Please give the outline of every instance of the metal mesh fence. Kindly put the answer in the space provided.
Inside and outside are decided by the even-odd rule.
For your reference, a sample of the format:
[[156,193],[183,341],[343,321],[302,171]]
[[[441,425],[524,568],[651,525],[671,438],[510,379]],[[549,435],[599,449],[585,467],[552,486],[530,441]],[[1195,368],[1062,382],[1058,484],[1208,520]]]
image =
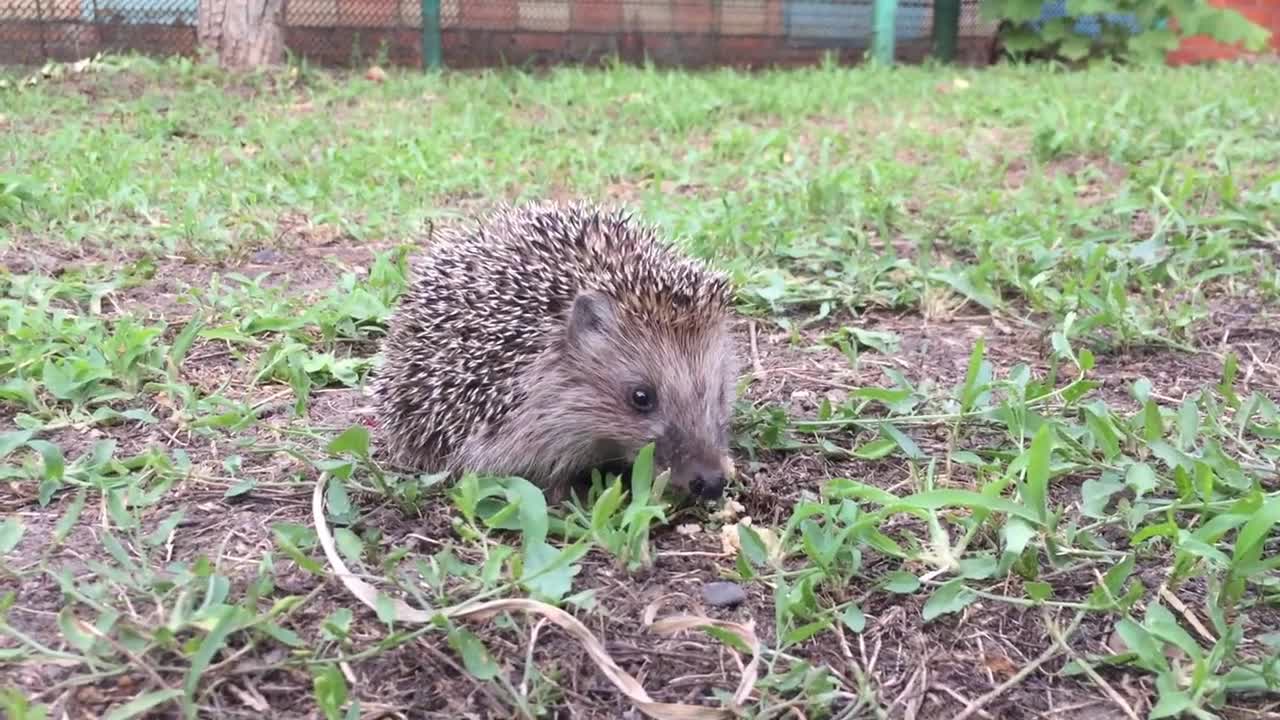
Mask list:
[[[319,64],[349,66],[375,62],[415,66],[434,56],[451,68],[534,62],[585,62],[609,56],[679,65],[730,64],[760,65],[810,62],[829,51],[846,60],[858,60],[873,41],[873,0],[284,0],[278,21],[287,51]],[[202,0],[0,0],[0,63],[25,63],[78,59],[102,51],[130,50],[152,54],[194,53],[196,46],[196,21]],[[935,10],[945,3],[931,0],[899,0],[895,17],[895,56],[902,61],[918,60],[932,53]],[[979,0],[959,0],[957,60],[983,62],[989,57],[997,27],[979,17]]]

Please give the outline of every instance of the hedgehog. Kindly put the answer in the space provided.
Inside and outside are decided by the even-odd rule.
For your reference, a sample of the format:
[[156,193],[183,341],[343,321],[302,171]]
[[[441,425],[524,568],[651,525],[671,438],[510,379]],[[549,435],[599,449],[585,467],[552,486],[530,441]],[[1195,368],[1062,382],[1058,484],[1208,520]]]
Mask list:
[[390,319],[370,389],[384,452],[394,464],[416,471],[520,476],[540,487],[549,500],[561,500],[598,472],[621,474],[632,466],[640,450],[652,442],[656,470],[670,470],[669,485],[679,495],[704,501],[720,499],[733,469],[728,445],[739,361],[730,328],[732,287],[728,276],[668,245],[653,226],[637,221],[628,209],[581,201],[504,204],[467,226],[442,231],[412,266],[411,281]]

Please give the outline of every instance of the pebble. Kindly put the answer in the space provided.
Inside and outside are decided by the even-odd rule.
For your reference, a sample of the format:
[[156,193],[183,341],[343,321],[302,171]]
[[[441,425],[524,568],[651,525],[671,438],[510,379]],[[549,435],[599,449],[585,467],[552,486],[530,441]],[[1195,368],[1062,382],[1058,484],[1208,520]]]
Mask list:
[[735,606],[746,600],[746,592],[738,585],[731,582],[718,581],[706,584],[703,589],[703,599],[709,605],[721,607]]
[[266,264],[275,263],[282,259],[282,255],[271,249],[263,249],[252,254],[251,258],[252,262],[260,264]]

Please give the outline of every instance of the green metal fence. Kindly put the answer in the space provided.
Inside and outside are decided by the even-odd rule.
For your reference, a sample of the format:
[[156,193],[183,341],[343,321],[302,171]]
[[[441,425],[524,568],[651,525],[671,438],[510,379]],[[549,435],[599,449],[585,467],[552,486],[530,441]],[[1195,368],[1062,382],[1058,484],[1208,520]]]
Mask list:
[[[320,64],[350,66],[373,62],[430,67],[469,67],[524,63],[591,62],[607,56],[689,66],[727,64],[757,66],[809,63],[830,52],[845,61],[859,61],[869,52],[881,60],[914,61],[928,56],[982,63],[990,58],[997,26],[980,18],[977,0],[283,0],[278,22],[288,52]],[[100,51],[136,51],[154,54],[194,53],[197,47],[196,22],[202,0],[0,0],[0,63],[33,63],[84,58]]]

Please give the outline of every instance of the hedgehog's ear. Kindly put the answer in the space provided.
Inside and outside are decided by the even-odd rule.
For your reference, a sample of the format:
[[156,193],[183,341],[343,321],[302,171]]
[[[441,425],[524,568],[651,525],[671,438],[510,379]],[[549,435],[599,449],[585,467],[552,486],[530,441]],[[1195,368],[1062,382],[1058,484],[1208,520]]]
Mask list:
[[607,295],[595,290],[583,290],[575,297],[571,310],[567,330],[567,336],[570,344],[582,349],[589,349],[593,343],[598,342],[611,330],[615,319],[613,303]]

